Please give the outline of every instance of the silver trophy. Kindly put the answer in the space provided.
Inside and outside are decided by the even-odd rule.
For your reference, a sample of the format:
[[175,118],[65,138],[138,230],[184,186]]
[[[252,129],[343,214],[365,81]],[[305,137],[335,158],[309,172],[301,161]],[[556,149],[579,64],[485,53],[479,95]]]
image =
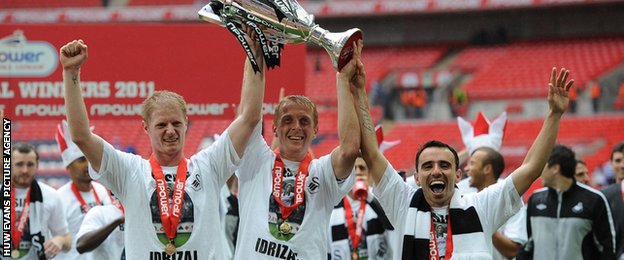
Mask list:
[[[357,27],[341,33],[332,33],[315,24],[313,15],[308,14],[295,0],[212,0],[210,4],[206,5],[198,12],[200,19],[232,30],[232,24],[256,24],[264,34],[268,42],[282,44],[293,43],[312,42],[324,48],[329,54],[334,68],[340,71],[351,59],[353,52],[353,42],[362,39],[362,33]],[[236,36],[240,40],[240,33]]]

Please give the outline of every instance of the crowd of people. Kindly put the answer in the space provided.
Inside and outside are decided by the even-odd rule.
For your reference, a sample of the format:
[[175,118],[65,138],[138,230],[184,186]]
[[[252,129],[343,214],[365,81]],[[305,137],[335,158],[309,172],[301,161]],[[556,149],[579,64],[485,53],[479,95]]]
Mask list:
[[[256,55],[260,71],[255,73],[248,59],[245,64],[237,116],[214,143],[189,157],[183,153],[188,122],[184,98],[171,91],[157,91],[142,103],[143,128],[151,143],[152,153],[148,159],[115,149],[112,145],[92,132],[80,85],[81,66],[88,58],[88,46],[81,40],[74,40],[60,49],[67,120],[60,123],[56,134],[63,163],[72,180],[57,191],[35,179],[39,159],[36,149],[27,143],[12,146],[12,212],[13,220],[11,258],[19,259],[399,259],[624,259],[624,142],[613,148],[610,160],[616,173],[616,183],[599,191],[583,183],[588,180],[587,168],[567,146],[555,144],[562,116],[569,107],[569,92],[574,82],[567,69],[551,70],[547,99],[548,108],[542,127],[521,165],[501,180],[506,165],[497,145],[471,143],[463,153],[441,141],[431,140],[415,150],[414,186],[408,184],[382,153],[371,115],[365,86],[366,74],[361,58],[363,45],[361,40],[353,44],[352,58],[336,75],[339,144],[330,154],[314,157],[310,148],[318,129],[318,114],[314,102],[301,94],[282,97],[275,110],[272,132],[276,144],[268,145],[262,134],[262,104],[264,97],[266,69],[262,55]],[[542,178],[545,187],[533,193],[525,206],[521,198],[537,178]],[[259,53],[261,47],[252,30],[246,30],[253,53]],[[463,191],[461,181],[463,161],[469,178],[465,183],[475,192]]]

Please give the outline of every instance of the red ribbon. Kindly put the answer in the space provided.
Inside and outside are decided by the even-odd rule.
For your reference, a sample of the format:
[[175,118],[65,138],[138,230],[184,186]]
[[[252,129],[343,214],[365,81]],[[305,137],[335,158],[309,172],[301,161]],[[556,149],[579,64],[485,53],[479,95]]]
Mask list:
[[308,175],[308,167],[312,159],[310,153],[307,153],[302,162],[301,161],[295,177],[295,184],[294,191],[295,195],[293,203],[289,206],[285,205],[281,200],[282,189],[284,176],[285,167],[278,150],[275,150],[276,157],[272,177],[272,191],[274,199],[280,204],[282,218],[286,219],[292,212],[296,208],[302,203],[304,202],[305,195],[304,188],[305,182]]
[[158,163],[153,155],[150,157],[150,161],[156,184],[156,190],[160,213],[161,221],[166,235],[171,242],[175,238],[177,227],[181,217],[182,206],[184,201],[184,190],[187,174],[187,161],[183,156],[177,168],[173,197],[169,200],[168,191],[162,168]]
[[[430,248],[429,253],[430,251],[429,260],[439,260],[440,258],[439,250],[437,244],[436,233],[435,231],[433,218],[432,216],[430,234],[431,238],[430,243]],[[452,254],[453,250],[453,244],[451,226],[450,214],[448,217],[447,226],[446,248],[445,253],[445,259],[451,259]]]
[[16,191],[14,186],[12,184],[11,191],[12,189],[10,200],[11,198],[11,219],[12,223],[15,223],[15,228],[11,230],[12,241],[13,243],[14,249],[19,249],[19,246],[25,226],[29,216],[30,196],[30,188],[27,189],[27,194],[23,202],[22,208],[22,212],[20,214],[19,218],[19,222],[15,222],[16,212],[16,208],[17,208],[15,195]]
[[360,200],[360,206],[358,210],[356,222],[354,224],[353,218],[353,214],[351,205],[348,198],[345,196],[343,200],[345,211],[347,227],[352,244],[353,252],[358,253],[358,249],[362,236],[362,224],[366,206],[366,199],[364,198]]
[[[91,209],[90,208],[81,195],[77,188],[77,187],[74,182],[72,182],[71,189],[74,195],[77,199],[81,205],[81,207],[85,213],[89,211]],[[98,195],[95,189],[92,184],[90,184],[90,188],[92,191],[94,195],[96,202],[97,205],[103,205],[100,200]]]

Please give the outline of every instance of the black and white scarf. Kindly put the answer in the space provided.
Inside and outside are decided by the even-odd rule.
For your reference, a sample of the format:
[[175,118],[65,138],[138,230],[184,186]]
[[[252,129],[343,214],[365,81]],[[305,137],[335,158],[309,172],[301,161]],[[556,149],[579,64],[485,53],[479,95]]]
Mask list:
[[[30,238],[31,246],[36,254],[38,260],[46,260],[45,251],[43,246],[45,242],[45,238],[42,232],[41,225],[47,223],[47,220],[43,219],[44,217],[44,213],[43,198],[42,191],[37,181],[33,180],[31,184],[30,191],[30,207],[28,219],[29,223],[29,235],[23,233],[21,237]],[[4,191],[4,187],[2,190]]]
[[[463,200],[457,188],[455,191],[450,203],[449,212],[450,223],[452,232],[453,251],[452,255],[454,259],[491,259],[490,248],[484,233],[482,224],[475,208],[472,200]],[[431,225],[431,207],[426,201],[422,189],[418,189],[413,196],[408,210],[403,237],[402,259],[429,259],[429,248]]]

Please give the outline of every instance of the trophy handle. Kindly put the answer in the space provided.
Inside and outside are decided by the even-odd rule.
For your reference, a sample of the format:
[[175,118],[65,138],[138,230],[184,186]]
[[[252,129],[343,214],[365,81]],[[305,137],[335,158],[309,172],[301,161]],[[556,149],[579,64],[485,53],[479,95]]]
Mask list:
[[321,28],[318,25],[314,27],[310,36],[310,40],[323,47],[329,54],[334,68],[339,71],[350,61],[353,55],[353,43],[361,39],[362,39],[362,33],[360,29],[354,28],[342,33],[333,33]]

